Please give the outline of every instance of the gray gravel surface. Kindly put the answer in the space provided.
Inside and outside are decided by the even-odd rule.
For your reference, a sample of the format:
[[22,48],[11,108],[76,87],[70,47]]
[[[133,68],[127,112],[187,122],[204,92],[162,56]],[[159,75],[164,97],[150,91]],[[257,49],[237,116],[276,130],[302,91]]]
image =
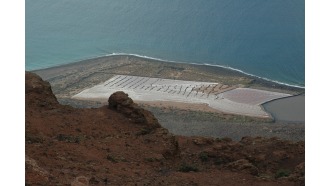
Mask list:
[[[176,135],[191,136],[200,136],[220,138],[227,137],[231,138],[236,141],[238,141],[245,136],[250,136],[254,137],[258,136],[267,137],[276,137],[287,140],[294,141],[305,141],[305,123],[301,122],[292,123],[288,122],[270,122],[250,121],[246,121],[246,119],[238,116],[228,120],[223,119],[217,116],[217,114],[192,111],[184,111],[176,109],[171,109],[165,111],[159,108],[146,106],[145,108],[151,111],[156,117],[164,128],[166,128],[172,133]],[[77,108],[97,108],[106,104],[98,102],[67,99],[59,99],[59,102],[63,104],[70,105]]]

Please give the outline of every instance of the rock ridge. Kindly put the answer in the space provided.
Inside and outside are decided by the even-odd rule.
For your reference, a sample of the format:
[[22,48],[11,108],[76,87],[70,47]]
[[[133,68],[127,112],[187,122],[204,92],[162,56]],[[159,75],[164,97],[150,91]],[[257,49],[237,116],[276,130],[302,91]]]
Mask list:
[[114,93],[109,97],[108,102],[108,107],[117,111],[123,114],[133,121],[133,122],[138,123],[144,125],[149,129],[151,129],[160,128],[161,126],[158,121],[155,117],[150,111],[143,109],[140,107],[135,103],[133,101],[128,95],[122,91],[119,91]]

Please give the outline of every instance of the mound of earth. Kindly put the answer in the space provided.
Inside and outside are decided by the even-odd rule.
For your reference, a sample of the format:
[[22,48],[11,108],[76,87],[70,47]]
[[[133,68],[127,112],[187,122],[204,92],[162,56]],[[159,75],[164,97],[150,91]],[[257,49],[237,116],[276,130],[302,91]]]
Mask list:
[[60,105],[52,92],[49,84],[33,73],[26,72],[26,85],[25,93],[26,113],[25,155],[26,185],[304,185],[304,173],[305,149],[304,142],[295,142],[285,141],[277,138],[245,137],[238,141],[233,141],[229,138],[215,138],[175,136],[162,127],[152,113],[139,107],[123,92],[117,92],[110,96],[109,105],[98,108],[86,109],[79,109],[68,106]]

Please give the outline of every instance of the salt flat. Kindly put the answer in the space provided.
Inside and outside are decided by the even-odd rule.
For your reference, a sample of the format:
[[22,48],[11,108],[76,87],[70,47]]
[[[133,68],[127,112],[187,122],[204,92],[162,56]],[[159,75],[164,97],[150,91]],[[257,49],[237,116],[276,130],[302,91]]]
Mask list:
[[103,83],[82,91],[71,98],[75,99],[100,100],[106,101],[111,94],[117,91],[123,91],[129,95],[133,100],[140,101],[167,101],[197,104],[204,103],[209,105],[209,107],[219,110],[221,112],[258,117],[271,117],[268,113],[263,110],[261,104],[279,98],[292,96],[289,94],[280,93],[248,88],[239,88],[218,83],[212,82],[207,82],[187,81],[167,79],[122,75],[117,75]]

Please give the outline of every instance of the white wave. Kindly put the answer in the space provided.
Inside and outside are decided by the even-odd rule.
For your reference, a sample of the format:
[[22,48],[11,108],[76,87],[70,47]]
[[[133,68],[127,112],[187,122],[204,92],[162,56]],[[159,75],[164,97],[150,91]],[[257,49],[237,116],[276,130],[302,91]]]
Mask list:
[[52,66],[52,65],[38,69],[34,69],[31,71],[35,71],[49,68],[72,64],[74,63],[78,63],[82,61],[90,60],[103,57],[118,56],[133,56],[148,59],[160,61],[165,62],[175,63],[190,64],[202,66],[204,65],[207,66],[221,67],[222,68],[228,69],[242,73],[250,76],[259,78],[267,81],[272,82],[283,85],[298,88],[306,88],[303,86],[295,85],[282,82],[276,80],[272,80],[265,77],[261,77],[253,74],[242,71],[242,70],[227,66],[210,64],[206,63],[201,64],[199,63],[186,62],[178,61],[174,61],[158,58],[147,56],[131,53],[111,53],[109,54],[101,55],[83,59],[77,61],[69,62]]
[[[206,63],[201,64],[197,63],[186,62],[174,61],[151,57],[137,54],[125,53],[111,53],[104,56],[124,56],[123,55],[139,57],[143,58],[148,59],[156,60],[165,62],[178,63],[190,64],[204,66],[202,65],[209,66],[219,67],[223,68],[228,69],[242,73],[250,76],[255,77],[268,81],[283,85],[298,88],[306,88],[303,86],[295,85],[282,82],[275,80],[269,79],[265,77],[261,77],[244,71],[242,70],[227,66],[210,64]],[[102,57],[104,57],[103,56],[99,56]]]

